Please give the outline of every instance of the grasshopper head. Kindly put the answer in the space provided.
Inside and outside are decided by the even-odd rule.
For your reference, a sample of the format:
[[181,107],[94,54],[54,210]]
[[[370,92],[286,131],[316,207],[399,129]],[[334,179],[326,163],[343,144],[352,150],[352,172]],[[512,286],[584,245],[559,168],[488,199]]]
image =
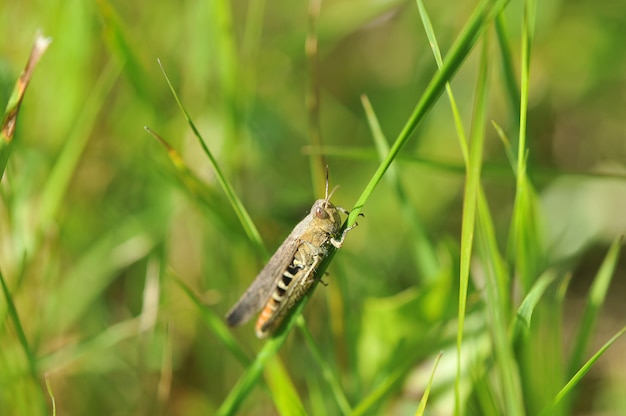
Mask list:
[[339,186],[335,186],[329,194],[328,165],[326,168],[326,177],[325,198],[317,200],[312,206],[310,214],[315,225],[326,233],[334,236],[338,233],[341,227],[341,219],[339,215],[339,211],[345,212],[345,210],[338,208],[330,202],[330,198]]
[[339,215],[339,211],[328,199],[318,199],[313,205],[311,209],[310,214],[315,226],[329,234],[334,235],[338,232],[341,227],[341,219]]

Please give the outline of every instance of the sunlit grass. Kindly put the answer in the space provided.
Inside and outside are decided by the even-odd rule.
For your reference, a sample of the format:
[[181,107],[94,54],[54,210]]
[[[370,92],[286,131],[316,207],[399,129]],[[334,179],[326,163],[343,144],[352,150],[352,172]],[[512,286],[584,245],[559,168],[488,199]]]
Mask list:
[[[451,9],[424,2],[343,8],[342,4],[278,5],[257,1],[243,7],[229,2],[153,5],[145,9],[103,1],[63,12],[45,30],[56,39],[37,69],[20,110],[14,142],[0,141],[0,281],[3,290],[0,305],[0,409],[8,414],[471,414],[480,415],[575,414],[588,372],[623,335],[623,321],[608,334],[596,332],[619,265],[620,227],[603,243],[604,261],[594,269],[580,320],[568,315],[577,261],[553,256],[544,225],[549,215],[542,202],[544,185],[573,172],[572,180],[624,181],[622,171],[594,172],[533,164],[545,126],[533,110],[534,87],[545,84],[550,62],[540,54],[537,75],[533,72],[542,4],[485,0]],[[271,340],[257,341],[250,326],[229,329],[222,317],[319,194],[326,162],[329,166],[334,202],[350,210],[344,228],[359,222],[340,250],[333,250],[316,272],[329,285],[311,289]],[[37,13],[12,7],[14,15],[37,21]],[[29,50],[16,38],[10,48]],[[157,57],[167,70],[167,78],[158,70]],[[13,53],[11,68],[22,65]],[[149,125],[155,139],[141,129]],[[345,58],[355,52],[357,64]]]

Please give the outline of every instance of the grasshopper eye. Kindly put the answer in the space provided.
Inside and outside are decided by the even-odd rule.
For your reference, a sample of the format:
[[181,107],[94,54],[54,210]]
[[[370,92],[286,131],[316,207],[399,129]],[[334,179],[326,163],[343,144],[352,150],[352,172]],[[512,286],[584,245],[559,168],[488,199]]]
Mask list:
[[328,214],[321,206],[317,206],[315,210],[315,216],[320,219],[326,219],[328,218]]

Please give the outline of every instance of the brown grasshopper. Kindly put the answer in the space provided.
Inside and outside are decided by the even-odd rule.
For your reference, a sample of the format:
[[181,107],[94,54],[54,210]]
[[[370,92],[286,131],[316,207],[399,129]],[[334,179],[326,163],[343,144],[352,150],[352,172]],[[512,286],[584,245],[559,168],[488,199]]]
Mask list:
[[346,210],[331,203],[330,198],[335,190],[328,194],[328,174],[327,172],[325,198],[316,200],[309,213],[293,230],[260,272],[250,286],[228,313],[226,319],[230,326],[240,325],[248,321],[259,309],[263,308],[255,326],[256,335],[260,338],[264,338],[271,334],[278,328],[290,311],[312,286],[316,277],[316,270],[321,262],[327,256],[331,244],[337,248],[341,247],[348,232],[357,225],[356,223],[342,232],[339,212],[349,214]]

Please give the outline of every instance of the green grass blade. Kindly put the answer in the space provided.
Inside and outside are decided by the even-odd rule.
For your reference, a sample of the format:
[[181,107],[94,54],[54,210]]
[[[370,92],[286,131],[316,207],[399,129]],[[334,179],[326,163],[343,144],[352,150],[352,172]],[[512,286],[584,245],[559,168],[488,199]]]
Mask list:
[[521,68],[521,78],[520,107],[519,111],[520,117],[517,158],[518,163],[517,166],[518,178],[524,177],[526,170],[526,136],[528,109],[529,86],[530,74],[531,49],[533,36],[535,13],[535,5],[534,0],[526,0],[524,3],[524,8],[522,28]]
[[416,416],[423,416],[425,411],[426,406],[432,385],[434,378],[435,373],[439,362],[444,352],[440,352],[437,356],[433,365],[433,368],[430,376],[429,381],[423,394],[417,409],[416,412]]
[[[549,168],[550,167],[533,166],[533,170],[529,174],[533,180],[545,181],[566,176],[585,179],[591,178],[606,179],[626,179],[626,174],[619,172],[589,172]],[[509,160],[509,164],[499,162],[487,161],[483,162],[483,176],[490,179],[507,181],[515,177],[513,173],[516,169],[516,162],[515,152],[511,150],[508,139],[496,122],[491,122],[504,144],[507,155],[514,155]],[[352,147],[328,146],[321,149],[314,149],[309,146],[303,147],[303,153],[323,153],[328,156],[346,159],[364,161],[371,161],[377,159],[377,152],[369,147]],[[410,154],[399,154],[395,160],[401,162],[414,164],[452,175],[464,175],[465,169],[463,164],[448,161],[434,158]]]
[[526,337],[530,328],[532,316],[536,306],[548,287],[557,277],[556,273],[552,270],[548,270],[539,277],[529,292],[524,298],[517,311],[511,330],[511,340],[515,343],[522,337]]
[[554,399],[545,409],[541,411],[540,416],[546,416],[552,414],[553,409],[560,405],[567,395],[571,392],[587,373],[591,368],[593,364],[597,361],[612,344],[626,332],[626,327],[624,327],[619,331],[606,343],[582,366],[559,392]]
[[614,240],[596,276],[595,277],[588,295],[587,302],[583,315],[581,325],[575,341],[573,351],[569,361],[567,374],[571,376],[582,363],[583,357],[591,340],[593,331],[596,325],[599,313],[607,294],[609,286],[616,268],[623,237]]
[[[378,152],[371,149],[371,147],[363,148],[331,146],[324,146],[324,149],[315,149],[311,147],[303,147],[303,153],[323,153],[328,156],[339,157],[337,158],[365,161],[371,161],[379,158]],[[426,167],[446,173],[457,175],[462,175],[466,172],[463,164],[450,162],[409,154],[398,154],[395,160],[415,164]],[[508,175],[508,169],[497,167],[493,170]]]
[[[86,249],[83,255],[75,260],[60,282],[55,287],[54,295],[50,297],[44,306],[43,319],[43,327],[53,328],[58,331],[66,330],[81,318],[84,312],[94,300],[98,298],[114,279],[118,278],[121,270],[148,255],[155,245],[159,235],[163,232],[163,207],[159,209],[145,212],[138,216],[129,218],[97,239],[91,246]],[[80,292],[80,296],[75,295]]]
[[511,109],[511,115],[519,124],[520,108],[520,94],[515,75],[513,59],[510,43],[511,44],[505,22],[504,13],[499,13],[495,20],[495,28],[498,42],[497,43],[500,49],[502,68],[505,85]]
[[[396,194],[401,206],[402,212],[410,227],[414,249],[413,250],[416,261],[416,266],[420,276],[425,280],[433,279],[439,272],[439,262],[434,247],[427,234],[424,226],[421,222],[413,204],[410,201],[394,166],[390,166],[387,173],[388,179],[395,190]],[[374,111],[367,97],[363,95],[361,99],[369,124],[379,157],[382,158],[389,152],[389,147],[386,140]]]
[[297,320],[298,327],[314,357],[318,365],[322,370],[322,374],[334,396],[336,402],[343,415],[352,413],[351,407],[341,387],[340,382],[335,374],[328,364],[327,360],[324,359],[311,333],[306,325],[303,317],[299,316]]
[[102,36],[112,55],[116,57],[129,79],[131,84],[140,97],[151,102],[157,101],[153,92],[152,83],[149,74],[143,67],[138,57],[141,56],[138,50],[133,49],[127,38],[125,29],[119,16],[111,3],[107,0],[98,0],[97,4],[103,26],[102,29]]
[[460,414],[460,388],[462,365],[462,359],[461,355],[464,323],[467,304],[467,295],[471,258],[473,250],[474,234],[476,219],[477,200],[480,188],[480,180],[484,139],[484,125],[487,89],[488,69],[486,54],[488,49],[485,41],[477,83],[473,122],[471,136],[463,202],[461,237],[461,253],[460,262],[458,318],[457,347],[457,377],[455,381],[455,414]]
[[[320,77],[318,51],[319,53],[317,28],[321,9],[321,0],[309,0],[308,9],[308,21],[305,48],[308,71],[308,84],[306,100],[308,117],[309,139],[312,147],[321,148],[323,143],[320,116]],[[325,187],[324,178],[324,167],[327,166],[323,153],[311,153],[309,160],[312,180],[316,194],[321,195]]]
[[478,229],[481,245],[481,252],[484,266],[487,274],[493,278],[488,284],[496,291],[493,298],[494,302],[490,307],[493,307],[495,312],[504,319],[508,320],[511,313],[511,300],[509,295],[511,286],[511,278],[503,257],[499,250],[494,223],[486,197],[481,187],[478,197]]
[[485,306],[490,318],[489,322],[494,350],[495,370],[499,378],[497,382],[500,387],[499,391],[502,396],[501,402],[504,407],[501,411],[508,415],[524,415],[524,408],[520,377],[512,346],[508,335],[507,326],[510,314],[511,302],[509,295],[510,289],[510,280],[502,257],[498,249],[493,222],[484,193],[480,191],[478,201],[478,223],[477,228],[478,244],[482,266],[486,277],[485,288],[486,299]]
[[371,413],[376,404],[382,400],[407,373],[407,369],[397,368],[396,370],[384,377],[384,378],[374,390],[369,394],[356,406],[351,414],[353,416],[358,416]]
[[59,370],[74,363],[79,360],[85,357],[92,357],[92,359],[97,360],[99,355],[104,351],[124,341],[135,338],[140,333],[141,325],[140,318],[133,318],[110,326],[95,336],[83,339],[74,344],[68,345],[50,354],[38,358],[37,365],[45,371]]
[[194,174],[184,161],[181,155],[162,137],[147,126],[143,128],[152,135],[166,149],[168,157],[174,169],[174,173],[180,184],[182,184],[187,192],[193,197],[194,201],[202,203],[203,206],[207,208],[209,215],[215,224],[223,230],[223,232],[228,233],[238,225],[232,209],[227,205],[221,196],[218,196],[217,192]]
[[40,219],[42,227],[46,228],[54,220],[63,201],[71,180],[92,132],[106,98],[119,76],[120,68],[117,63],[110,61],[100,75],[78,117],[50,174],[46,183],[42,189]]
[[201,318],[210,329],[237,360],[246,368],[252,361],[239,345],[232,333],[225,324],[223,319],[214,312],[211,308],[207,308],[200,299],[193,291],[190,287],[177,276],[170,272],[168,274],[177,285],[199,309]]
[[487,415],[491,416],[503,414],[502,405],[501,401],[497,400],[501,397],[496,397],[498,394],[498,390],[493,388],[493,385],[490,381],[488,363],[482,361],[474,364],[471,369],[472,387],[473,388],[472,397],[474,403],[470,403],[467,407],[471,409],[473,404],[479,410],[474,414]]
[[412,114],[393,144],[388,154],[373,175],[353,207],[347,221],[348,226],[354,225],[365,203],[400,150],[409,139],[416,127],[441,94],[446,84],[459,68],[496,13],[500,12],[508,2],[507,0],[500,0],[496,2],[481,1],[463,29],[458,39],[454,42],[441,70],[435,74],[423,93]]
[[512,171],[515,172],[516,170],[516,160],[515,153],[508,138],[505,133],[503,129],[494,121],[492,121],[492,124],[503,144],[507,158],[511,166]]
[[[508,277],[501,256],[497,247],[493,222],[479,179],[480,171],[477,183],[471,185],[475,192],[468,194],[470,183],[466,180],[466,198],[464,202],[464,213],[461,243],[461,265],[459,305],[459,326],[457,344],[457,377],[455,383],[455,413],[460,414],[460,384],[462,331],[464,320],[471,254],[472,236],[476,217],[475,208],[478,212],[479,242],[482,247],[482,257],[488,279],[487,287],[488,309],[491,315],[492,333],[494,337],[496,355],[499,362],[498,366],[507,414],[523,414],[519,377],[506,333],[505,321],[507,317],[509,304],[508,297],[509,288]],[[462,122],[450,84],[446,83],[446,90],[449,98],[461,149],[467,168],[469,179],[476,156],[469,150]],[[477,101],[474,125],[473,137],[477,134],[484,138],[483,125],[485,109],[484,101],[479,105],[486,95],[487,59],[487,42],[485,42],[481,64],[484,78],[479,81],[477,89],[481,84],[485,87],[477,92]],[[417,0],[419,11],[437,64],[440,69],[442,62],[437,40],[426,10],[421,0]],[[467,201],[472,205],[470,210],[465,209]],[[478,165],[482,171],[482,160]],[[476,126],[481,126],[477,132]],[[472,144],[476,142],[474,138]]]
[[[223,112],[226,123],[225,135],[227,139],[223,141],[224,154],[227,167],[237,166],[239,159],[237,149],[241,140],[241,104],[245,90],[241,86],[242,81],[240,71],[241,64],[238,60],[238,55],[236,47],[235,34],[233,30],[233,15],[231,10],[232,2],[225,0],[209,1],[211,23],[215,44],[215,61],[217,65]],[[209,152],[194,126],[191,126],[206,152]],[[190,125],[191,121],[183,109]],[[216,174],[220,174],[216,167]],[[182,110],[182,105],[178,103]]]
[[[544,267],[544,253],[542,233],[540,222],[538,197],[532,185],[525,172],[521,172],[522,180],[518,179],[513,214],[511,238],[509,247],[513,254],[514,263],[519,273],[524,293],[529,291],[538,275]],[[523,168],[525,170],[525,161]]]
[[[467,141],[461,117],[451,87],[450,82],[446,82],[445,88],[450,103],[456,130],[465,164],[467,165],[469,156]],[[443,62],[438,42],[430,19],[422,0],[417,0],[417,4],[421,19],[438,68],[441,70],[443,66]]]
[[227,177],[225,176],[215,158],[203,139],[182,103],[165,70],[159,61],[160,66],[167,83],[179,107],[203,150],[209,159],[214,170],[219,183],[226,195],[241,224],[249,238],[256,248],[266,259],[270,257],[263,243],[259,233],[251,218]]
[[526,135],[527,123],[531,49],[533,28],[535,15],[535,4],[533,0],[526,0],[522,28],[521,88],[520,105],[520,122],[518,143],[516,172],[517,176],[515,200],[513,214],[513,227],[511,235],[512,242],[511,247],[515,261],[516,268],[520,274],[523,289],[526,294],[543,266],[543,252],[541,235],[538,216],[536,195],[527,175],[527,156]]
[[26,357],[28,364],[28,368],[31,376],[36,385],[39,384],[38,373],[34,355],[27,339],[25,331],[21,321],[12,296],[2,273],[0,270],[0,283],[7,306],[8,310],[8,315],[13,323],[21,347]]
[[38,32],[27,63],[22,73],[16,82],[11,95],[7,103],[4,114],[2,123],[0,126],[0,179],[2,179],[12,148],[15,129],[21,103],[35,68],[51,42],[51,38],[44,37],[41,33]]
[[[250,365],[247,366],[243,375],[229,393],[218,410],[216,415],[231,415],[236,414],[238,409],[255,386],[256,386],[266,364],[279,350],[287,336],[289,327],[277,336],[272,338],[265,343]],[[287,325],[294,320],[288,318]],[[300,312],[296,309],[296,313]]]
[[281,361],[277,356],[273,356],[267,363],[264,374],[271,392],[273,400],[279,415],[307,415],[302,402],[299,397],[296,389]]
[[51,401],[52,411],[52,416],[56,416],[57,412],[56,411],[56,405],[54,393],[51,386],[48,373],[46,373],[45,376],[45,382],[47,391]]

